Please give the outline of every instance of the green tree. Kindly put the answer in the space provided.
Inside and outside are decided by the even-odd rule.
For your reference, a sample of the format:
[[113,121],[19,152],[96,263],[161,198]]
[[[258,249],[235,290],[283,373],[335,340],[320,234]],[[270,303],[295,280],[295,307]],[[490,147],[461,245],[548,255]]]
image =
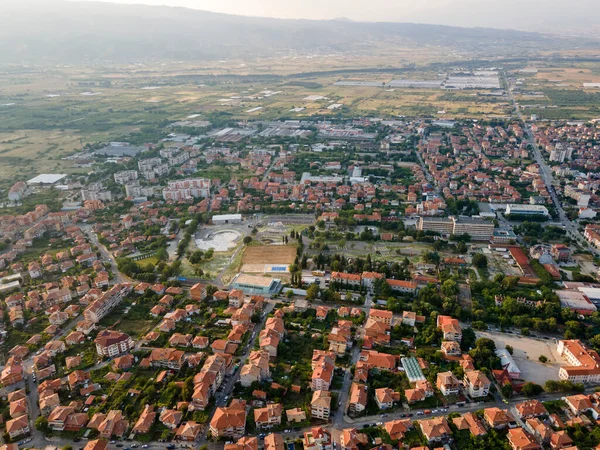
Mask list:
[[307,288],[306,292],[307,291],[306,299],[310,301],[311,300],[313,300],[317,298],[320,290],[318,285],[316,284],[312,284]]
[[165,261],[169,259],[169,256],[167,250],[163,247],[162,247],[156,251],[156,256],[160,261]]
[[35,424],[36,429],[46,434],[49,430],[48,424],[48,420],[45,416],[41,416],[36,419]]
[[477,368],[490,370],[495,369],[501,369],[500,360],[495,353],[496,347],[494,341],[488,338],[478,338],[475,343],[475,347],[469,353],[474,360],[474,364]]
[[513,392],[513,387],[511,383],[506,383],[502,386],[501,390],[503,397],[508,398],[509,398],[512,396]]
[[204,252],[201,250],[197,250],[192,253],[191,254],[188,259],[190,263],[195,265],[200,263],[202,260],[204,256]]
[[527,382],[523,385],[521,393],[526,396],[529,397],[533,397],[538,395],[542,393],[543,392],[543,388],[539,385],[531,382]]
[[487,258],[484,254],[478,253],[473,256],[472,262],[475,267],[481,269],[487,268],[488,262]]
[[435,252],[427,252],[423,254],[423,261],[427,263],[432,264],[439,265],[441,260],[439,253]]
[[455,280],[451,279],[448,279],[442,284],[441,289],[443,294],[448,297],[453,297],[457,296],[459,292],[459,288],[458,284]]

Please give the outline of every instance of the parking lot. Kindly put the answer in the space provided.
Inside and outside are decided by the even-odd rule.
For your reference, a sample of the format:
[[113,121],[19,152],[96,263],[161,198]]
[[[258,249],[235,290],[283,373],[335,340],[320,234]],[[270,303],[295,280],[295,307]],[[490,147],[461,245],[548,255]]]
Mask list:
[[[530,381],[542,385],[548,380],[554,380],[558,379],[558,373],[562,360],[556,351],[556,342],[552,339],[546,339],[530,337],[496,331],[487,331],[485,332],[477,332],[477,337],[486,337],[494,340],[497,348],[504,348],[508,345],[512,346],[514,351],[512,356],[521,371],[522,377],[525,381]],[[538,359],[542,354],[548,358],[548,362],[542,364]]]

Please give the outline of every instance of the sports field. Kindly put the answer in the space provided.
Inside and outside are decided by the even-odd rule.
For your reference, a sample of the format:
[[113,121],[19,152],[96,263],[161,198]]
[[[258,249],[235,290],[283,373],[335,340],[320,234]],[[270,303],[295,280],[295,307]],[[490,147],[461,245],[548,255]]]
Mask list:
[[251,246],[246,248],[243,256],[242,263],[247,264],[293,264],[296,254],[296,247],[292,246],[278,246]]

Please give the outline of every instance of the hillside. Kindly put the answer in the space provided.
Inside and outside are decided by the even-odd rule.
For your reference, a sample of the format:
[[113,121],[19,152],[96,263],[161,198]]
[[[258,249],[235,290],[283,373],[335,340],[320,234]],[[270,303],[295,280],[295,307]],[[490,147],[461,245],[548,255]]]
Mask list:
[[576,41],[517,31],[399,23],[371,23],[342,20],[324,21],[269,19],[220,14],[182,8],[86,2],[66,2],[58,0],[24,5],[20,3],[3,6],[4,15],[8,18],[0,29],[0,59],[5,62],[98,62],[103,61],[128,62],[152,59],[204,59],[249,56],[265,56],[293,51],[368,52],[378,47],[398,45],[419,46],[435,45],[488,54],[517,54],[532,50],[555,49],[573,45],[585,45],[585,41]]

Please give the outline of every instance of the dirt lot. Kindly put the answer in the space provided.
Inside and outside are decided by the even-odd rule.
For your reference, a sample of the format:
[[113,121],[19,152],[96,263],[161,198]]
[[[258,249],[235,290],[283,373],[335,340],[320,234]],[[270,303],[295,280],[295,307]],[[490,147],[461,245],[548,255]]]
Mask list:
[[[514,348],[513,358],[521,371],[522,377],[524,380],[533,382],[542,385],[549,379],[557,380],[559,367],[563,361],[556,351],[556,345],[554,341],[516,335],[505,333],[504,332],[477,332],[477,337],[486,337],[494,340],[497,348],[505,348],[507,344]],[[542,354],[548,358],[548,362],[544,364],[539,362],[538,359]]]
[[243,264],[293,264],[296,254],[296,246],[253,246],[247,247],[244,253],[242,261]]

